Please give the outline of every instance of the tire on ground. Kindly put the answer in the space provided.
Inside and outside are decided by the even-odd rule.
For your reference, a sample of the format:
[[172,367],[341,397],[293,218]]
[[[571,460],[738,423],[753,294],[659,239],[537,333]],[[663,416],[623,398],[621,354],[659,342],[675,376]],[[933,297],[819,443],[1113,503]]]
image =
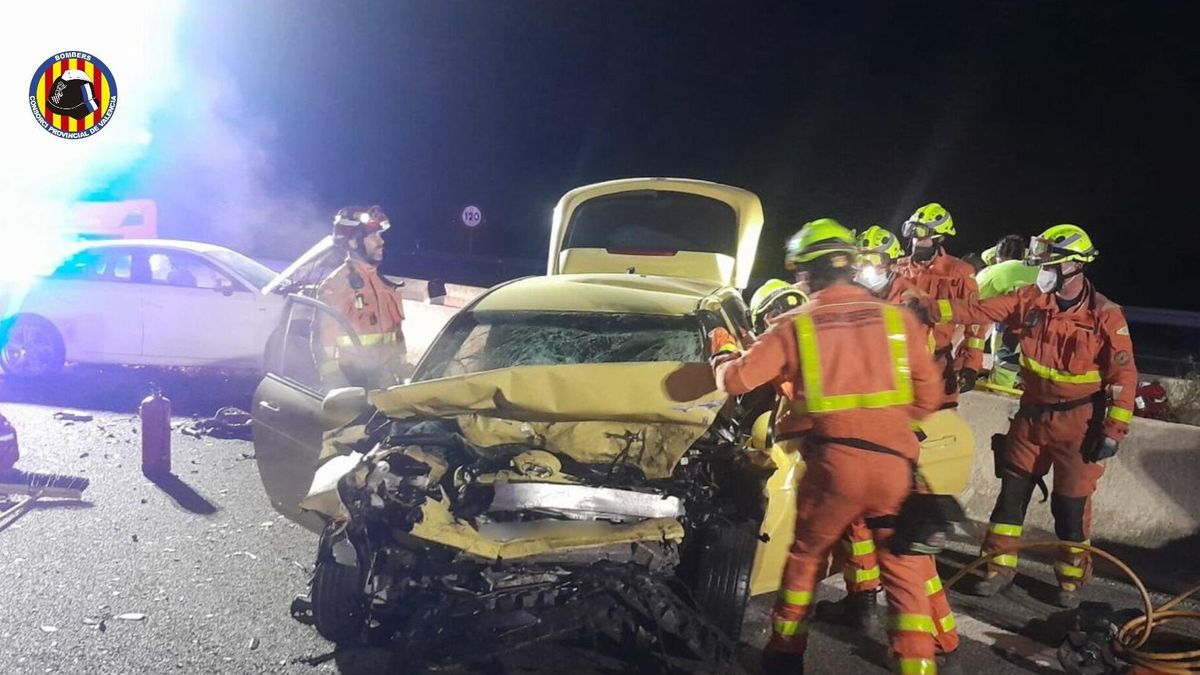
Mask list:
[[734,641],[738,641],[750,593],[750,579],[758,538],[757,526],[752,523],[719,522],[709,526],[701,533],[702,541],[696,560],[694,596],[710,621]]
[[315,627],[324,638],[337,644],[358,638],[367,622],[367,610],[366,599],[359,587],[359,576],[356,568],[339,564],[331,559],[317,562],[312,587],[312,610]]

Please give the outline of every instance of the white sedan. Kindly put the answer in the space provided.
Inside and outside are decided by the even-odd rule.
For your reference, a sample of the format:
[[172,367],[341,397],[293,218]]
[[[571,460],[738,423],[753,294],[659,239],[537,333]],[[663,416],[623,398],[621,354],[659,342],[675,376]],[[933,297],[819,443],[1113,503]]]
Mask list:
[[3,323],[0,327],[0,366],[8,376],[32,377],[56,372],[66,362],[169,366],[218,366],[234,368],[260,368],[268,339],[276,328],[286,297],[263,290],[277,277],[269,268],[233,250],[210,244],[173,240],[114,240],[78,244],[70,249],[57,265],[21,284],[6,284],[0,292]]

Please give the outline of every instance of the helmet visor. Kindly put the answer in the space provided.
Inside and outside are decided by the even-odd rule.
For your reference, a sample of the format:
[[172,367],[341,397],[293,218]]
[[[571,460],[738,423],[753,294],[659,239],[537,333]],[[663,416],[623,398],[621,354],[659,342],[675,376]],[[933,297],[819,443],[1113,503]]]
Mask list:
[[907,239],[922,239],[932,237],[938,235],[932,226],[916,221],[909,220],[903,224],[901,232],[902,236]]
[[1050,239],[1034,235],[1030,240],[1025,259],[1026,264],[1033,266],[1061,263],[1066,257],[1075,254],[1070,250],[1056,247]]
[[891,257],[885,253],[877,251],[865,251],[860,254],[860,265],[865,266],[871,266],[879,268],[887,267],[891,262]]

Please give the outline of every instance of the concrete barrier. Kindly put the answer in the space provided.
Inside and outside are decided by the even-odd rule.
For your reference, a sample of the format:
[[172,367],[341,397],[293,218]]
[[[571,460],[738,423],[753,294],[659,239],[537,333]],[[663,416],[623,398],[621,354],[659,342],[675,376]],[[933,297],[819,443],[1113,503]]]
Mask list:
[[416,363],[452,316],[462,307],[483,293],[487,289],[451,284],[446,284],[435,291],[440,294],[431,296],[429,291],[430,285],[428,281],[405,278],[402,290],[402,302],[405,319],[403,330],[408,350],[408,360],[412,363]]
[[[1200,532],[1200,427],[1134,418],[1129,436],[1121,445],[1118,455],[1110,460],[1094,501],[1093,538],[1142,547],[1156,547]],[[990,439],[992,434],[1006,432],[1010,418],[1017,409],[1016,398],[988,393],[972,392],[960,397],[960,411],[975,432],[976,458],[962,501],[971,519],[987,521],[999,489],[999,481],[994,477]],[[1048,504],[1038,504],[1036,495],[1025,524],[1053,532],[1053,523]]]
[[416,363],[452,316],[460,310],[456,307],[406,299],[402,301],[405,320],[402,327],[408,351],[408,362]]

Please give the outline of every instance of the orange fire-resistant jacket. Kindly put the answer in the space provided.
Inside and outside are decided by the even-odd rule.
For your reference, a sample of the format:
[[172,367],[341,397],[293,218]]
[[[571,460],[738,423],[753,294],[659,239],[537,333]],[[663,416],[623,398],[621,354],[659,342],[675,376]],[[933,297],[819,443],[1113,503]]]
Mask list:
[[809,426],[817,437],[854,438],[885,446],[915,461],[919,453],[919,444],[909,425],[910,418],[920,419],[939,408],[943,381],[929,354],[921,325],[911,313],[874,297],[859,285],[847,284],[826,288],[812,295],[808,303],[782,316],[750,349],[715,366],[717,385],[729,394],[741,394],[779,378],[792,384],[792,424]]
[[[920,291],[935,299],[964,300],[978,296],[978,287],[974,277],[974,268],[968,263],[941,250],[929,264],[916,263],[910,256],[896,261],[895,268],[898,275],[910,281]],[[963,344],[954,360],[955,370],[969,369],[977,372],[982,369],[985,330],[978,326],[968,326]],[[943,350],[951,347],[955,331],[954,325],[934,326],[933,332],[935,350]]]
[[1085,398],[1106,388],[1112,399],[1104,420],[1103,432],[1116,441],[1124,438],[1133,414],[1137,375],[1129,329],[1120,306],[1098,293],[1087,280],[1079,302],[1065,311],[1060,310],[1054,294],[1044,293],[1035,286],[1026,286],[1012,293],[980,301],[976,298],[950,301],[925,300],[931,315],[943,325],[954,323],[1002,322],[1020,335],[1022,377],[1024,384],[1023,404],[1051,404]]
[[404,363],[405,342],[401,327],[404,316],[399,296],[393,287],[381,278],[375,266],[363,260],[350,258],[327,277],[318,287],[318,299],[345,317],[358,336],[362,347],[356,349],[351,339],[333,318],[323,315],[320,326],[321,342],[327,360],[322,367],[323,376],[331,366],[351,367],[371,372],[381,368],[399,369]]

